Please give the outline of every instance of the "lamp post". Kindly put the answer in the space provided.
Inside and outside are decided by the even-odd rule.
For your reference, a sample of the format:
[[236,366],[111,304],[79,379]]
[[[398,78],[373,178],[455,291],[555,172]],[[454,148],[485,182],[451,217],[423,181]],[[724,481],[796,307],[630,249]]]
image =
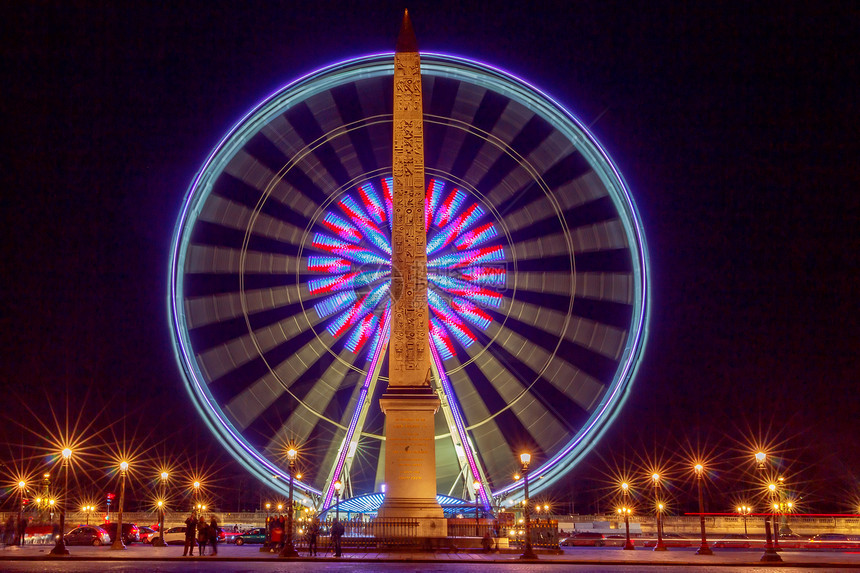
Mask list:
[[475,480],[473,484],[475,496],[475,527],[476,537],[480,537],[479,528],[479,512],[480,494],[479,489],[481,485],[479,481]]
[[776,502],[777,484],[771,483],[767,486],[770,493],[770,518],[773,537],[773,546],[776,551],[780,551],[781,549],[779,545],[779,526],[777,518],[779,506]]
[[120,478],[121,482],[120,489],[120,497],[118,510],[117,527],[115,538],[111,546],[111,550],[124,550],[126,547],[122,540],[123,510],[125,485],[126,475],[129,465],[127,461],[122,461],[120,464]]
[[293,493],[293,489],[295,461],[297,456],[297,451],[291,447],[287,453],[289,464],[289,501],[287,527],[287,537],[286,542],[280,553],[280,558],[291,558],[300,557],[294,546],[293,539],[293,520],[294,514]]
[[265,527],[265,533],[264,542],[260,548],[260,552],[269,552],[271,543],[270,538],[271,527],[269,515],[271,507],[271,503],[268,502],[264,505],[266,514]]
[[166,494],[166,486],[169,475],[167,471],[162,471],[160,475],[160,498],[157,502],[159,522],[159,535],[152,543],[153,546],[162,547],[166,546],[163,535],[164,529],[164,509]]
[[339,501],[342,484],[339,480],[334,483],[336,502],[336,520],[340,521],[339,520]]
[[747,517],[751,511],[752,508],[744,505],[737,507],[737,512],[742,516],[744,527],[744,533],[746,537],[748,534],[747,521]]
[[[771,530],[771,525],[766,514],[765,516],[764,523],[765,527],[766,539],[765,549],[764,553],[760,559],[761,562],[782,562],[781,556],[777,553],[772,541]],[[763,452],[760,451],[755,454],[755,459],[758,473],[763,474],[765,470],[765,463],[768,456]]]
[[525,548],[519,559],[526,559],[533,560],[538,558],[533,549],[531,540],[530,527],[529,499],[528,484],[529,463],[531,457],[529,453],[521,453],[520,458],[522,465],[521,473],[524,480],[524,507],[525,529]]
[[657,538],[657,542],[654,548],[654,551],[666,551],[667,549],[664,542],[662,534],[662,516],[663,504],[659,502],[659,494],[660,476],[657,472],[651,475],[654,488],[654,498],[656,517]]
[[62,504],[60,514],[60,532],[55,545],[49,554],[52,556],[65,556],[70,554],[66,548],[64,538],[66,509],[68,506],[70,496],[69,495],[68,481],[69,463],[72,453],[71,449],[65,447],[62,451],[64,478],[64,483]]
[[775,527],[775,536],[776,548],[779,549],[778,543],[779,535],[783,533],[790,533],[790,528],[788,527],[785,482],[784,476],[779,476],[777,480],[777,488],[779,508],[778,509],[778,523]]
[[198,481],[194,481],[192,485],[194,490],[194,497],[193,504],[200,505],[199,502],[199,492],[201,485],[202,484]]
[[700,464],[696,464],[694,468],[697,477],[698,497],[700,519],[701,539],[701,544],[696,553],[698,555],[712,555],[713,553],[708,544],[706,537],[706,533],[704,511],[704,501],[702,483],[703,473],[704,467]]
[[624,500],[624,504],[623,511],[625,522],[626,536],[625,545],[623,546],[623,550],[634,550],[634,546],[630,537],[629,524],[629,516],[630,512],[629,503],[629,484],[625,482],[621,484]]
[[[23,517],[24,501],[24,497],[26,489],[26,482],[22,480],[18,482],[19,493],[18,516],[17,524],[17,528],[20,532]],[[19,545],[23,545],[23,531],[17,543]]]

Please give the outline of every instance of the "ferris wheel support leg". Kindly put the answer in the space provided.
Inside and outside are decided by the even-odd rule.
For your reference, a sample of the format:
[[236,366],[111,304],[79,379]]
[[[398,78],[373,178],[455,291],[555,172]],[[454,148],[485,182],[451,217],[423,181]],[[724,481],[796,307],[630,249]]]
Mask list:
[[[441,402],[441,408],[446,420],[463,477],[466,483],[466,487],[475,499],[483,497],[485,507],[489,509],[491,505],[485,472],[479,461],[474,448],[468,438],[461,413],[449,395],[452,391],[439,356],[432,341],[430,341],[432,359],[431,364],[437,394]],[[473,482],[481,483],[481,487],[477,492]],[[465,479],[467,473],[472,475],[472,480]]]
[[[353,421],[347,431],[338,451],[337,462],[331,468],[326,482],[327,486],[321,501],[321,509],[326,508],[330,505],[334,490],[334,483],[343,476],[349,476],[351,467],[371,402],[371,397],[374,395],[384,356],[386,356],[390,330],[390,312],[386,312],[386,319],[385,319],[378,350],[375,354],[364,385],[364,389],[359,399]],[[349,482],[351,492],[351,478]]]

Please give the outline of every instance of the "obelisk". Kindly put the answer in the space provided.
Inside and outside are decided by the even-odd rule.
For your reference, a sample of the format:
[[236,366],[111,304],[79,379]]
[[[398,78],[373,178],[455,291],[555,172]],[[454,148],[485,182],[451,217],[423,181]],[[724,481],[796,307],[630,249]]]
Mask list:
[[392,313],[389,352],[389,384],[379,403],[385,415],[385,467],[386,497],[377,515],[382,518],[420,518],[417,537],[446,537],[447,529],[442,510],[436,499],[435,434],[434,417],[441,403],[430,383],[429,318],[427,288],[426,230],[424,220],[425,199],[422,91],[419,56],[416,39],[407,11],[404,16],[395,51],[394,71],[393,150]]

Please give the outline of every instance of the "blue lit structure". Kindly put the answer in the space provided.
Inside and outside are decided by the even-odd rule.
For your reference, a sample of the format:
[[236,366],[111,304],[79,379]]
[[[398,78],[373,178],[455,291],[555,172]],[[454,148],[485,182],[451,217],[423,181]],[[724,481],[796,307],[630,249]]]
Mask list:
[[[625,400],[643,352],[649,315],[648,256],[639,216],[624,180],[594,136],[560,104],[528,83],[496,67],[454,56],[422,53],[425,100],[425,145],[431,320],[428,326],[437,389],[442,393],[445,418],[437,427],[438,491],[469,495],[473,475],[487,488],[480,496],[518,498],[513,452],[529,449],[533,455],[534,492],[557,482],[595,444]],[[386,375],[385,352],[389,303],[391,192],[391,114],[385,106],[394,67],[391,53],[346,60],[312,73],[278,90],[246,114],[216,146],[191,184],[181,210],[173,240],[168,301],[172,336],[187,389],[204,419],[234,457],[260,479],[286,490],[286,463],[281,454],[289,441],[300,445],[303,478],[298,490],[328,506],[333,478],[345,480],[353,493],[376,490],[383,427],[376,399]]]
[[[385,494],[377,492],[368,494],[359,495],[340,502],[339,511],[343,517],[348,518],[357,515],[372,517],[376,515],[380,506],[384,500]],[[459,515],[465,516],[469,515],[474,516],[475,503],[445,495],[437,495],[437,499],[446,517],[453,518]],[[333,516],[334,508],[330,507],[317,517],[324,521]]]

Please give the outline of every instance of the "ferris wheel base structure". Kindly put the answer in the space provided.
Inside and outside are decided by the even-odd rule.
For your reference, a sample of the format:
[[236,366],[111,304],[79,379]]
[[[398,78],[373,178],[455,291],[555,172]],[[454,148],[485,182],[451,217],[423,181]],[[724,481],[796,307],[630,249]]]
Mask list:
[[[434,426],[437,493],[479,501],[483,507],[522,500],[522,483],[513,480],[518,452],[532,453],[532,495],[564,478],[601,437],[625,401],[644,352],[650,308],[648,256],[640,219],[628,187],[607,153],[588,129],[558,102],[516,76],[492,66],[455,56],[421,53],[425,135],[427,264],[432,384],[441,404]],[[168,301],[171,333],[187,389],[202,417],[228,450],[252,474],[286,497],[288,493],[287,445],[297,445],[302,478],[294,481],[299,498],[324,510],[336,503],[331,483],[341,479],[346,497],[384,490],[385,417],[379,403],[388,383],[387,349],[391,309],[392,53],[361,57],[334,64],[292,82],[257,105],[230,130],[210,154],[188,190],[174,233]]]

